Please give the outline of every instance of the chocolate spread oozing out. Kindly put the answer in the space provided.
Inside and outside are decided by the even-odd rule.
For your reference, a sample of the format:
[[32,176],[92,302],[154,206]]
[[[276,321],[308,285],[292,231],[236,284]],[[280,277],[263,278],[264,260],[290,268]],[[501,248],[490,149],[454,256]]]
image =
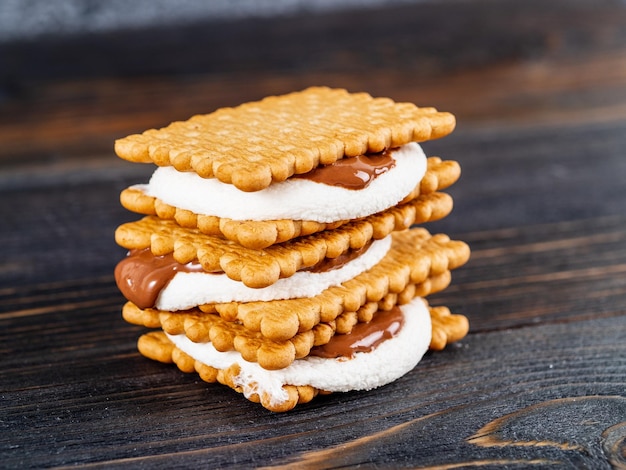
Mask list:
[[399,307],[395,306],[390,311],[379,311],[375,313],[372,320],[367,323],[357,323],[349,334],[338,334],[333,336],[327,344],[311,348],[310,355],[325,358],[340,358],[338,357],[351,358],[355,352],[370,352],[384,341],[391,338],[399,332],[404,323],[404,317]]
[[339,160],[332,164],[318,167],[305,174],[295,175],[296,178],[301,178],[333,186],[339,186],[347,189],[356,190],[364,189],[378,176],[388,171],[395,166],[395,161],[391,156],[391,150],[386,150],[380,153],[363,155],[355,157],[344,158]]
[[154,307],[157,298],[161,291],[169,282],[177,272],[203,272],[203,268],[197,260],[183,265],[175,260],[172,254],[161,256],[154,256],[149,248],[141,250],[132,250],[125,259],[119,262],[115,269],[115,277],[118,287],[126,298],[142,309]]

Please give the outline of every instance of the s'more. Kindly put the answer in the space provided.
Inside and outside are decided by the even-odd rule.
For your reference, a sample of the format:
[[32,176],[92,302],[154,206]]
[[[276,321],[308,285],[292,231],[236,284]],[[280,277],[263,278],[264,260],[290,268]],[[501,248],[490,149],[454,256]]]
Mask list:
[[123,160],[157,165],[149,181],[123,190],[120,199],[125,208],[140,215],[138,220],[119,226],[115,234],[116,242],[129,252],[115,267],[116,283],[127,300],[121,311],[125,321],[152,329],[138,338],[138,352],[151,359],[177,365],[183,372],[196,373],[205,381],[224,384],[271,411],[287,411],[322,394],[373,389],[397,380],[414,368],[428,350],[440,350],[468,334],[468,318],[441,306],[430,306],[427,297],[448,287],[452,271],[469,261],[470,250],[464,242],[428,232],[424,225],[449,215],[453,200],[444,190],[456,182],[461,173],[458,162],[426,155],[418,143],[448,135],[456,125],[452,114],[340,89],[316,87],[220,110],[116,140],[115,151]]

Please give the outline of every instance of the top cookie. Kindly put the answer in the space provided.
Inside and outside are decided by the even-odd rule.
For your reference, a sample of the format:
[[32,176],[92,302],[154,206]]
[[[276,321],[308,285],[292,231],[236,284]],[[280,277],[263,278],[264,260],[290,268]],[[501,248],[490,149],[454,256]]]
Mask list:
[[283,181],[294,174],[304,174],[319,165],[330,164],[341,158],[377,152],[414,141],[419,142],[445,136],[454,129],[455,119],[452,114],[440,112],[433,108],[420,108],[410,103],[397,103],[387,98],[374,98],[365,93],[350,93],[342,89],[316,87],[281,96],[274,96],[232,108],[223,108],[207,115],[197,115],[186,121],[173,123],[159,130],[153,129],[117,140],[114,148],[119,157],[133,162],[154,163],[161,166],[173,165],[178,171],[194,171],[200,176],[206,178],[214,177],[225,183],[232,184],[244,191],[256,191],[266,188],[273,182]]

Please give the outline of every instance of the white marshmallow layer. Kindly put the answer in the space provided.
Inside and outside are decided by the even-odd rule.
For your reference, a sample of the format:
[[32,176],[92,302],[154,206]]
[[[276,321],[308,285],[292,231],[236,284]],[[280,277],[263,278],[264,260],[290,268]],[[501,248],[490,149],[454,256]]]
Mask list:
[[168,284],[164,287],[156,301],[156,308],[167,311],[185,310],[200,305],[214,303],[264,301],[308,297],[312,297],[331,287],[347,281],[368,270],[378,263],[388,253],[392,241],[390,235],[383,239],[374,241],[364,253],[339,268],[319,273],[304,271],[297,272],[288,278],[280,279],[274,284],[264,288],[251,288],[246,286],[241,282],[230,279],[227,275],[198,272],[178,272]]
[[229,184],[223,183],[215,178],[203,178],[192,172],[180,172],[170,166],[157,168],[147,185],[132,186],[172,206],[191,211],[197,214],[209,215],[238,220],[308,220],[325,223],[364,217],[387,209],[397,204],[418,185],[426,171],[426,156],[418,143],[411,143],[390,151],[396,166],[377,177],[365,189],[353,190],[324,184],[300,178],[291,178],[256,192],[244,192]]
[[245,361],[237,351],[218,352],[211,343],[194,343],[184,335],[168,335],[169,339],[181,350],[195,359],[207,365],[220,369],[225,369],[236,363],[240,366],[241,371],[235,380],[235,384],[241,387],[245,396],[268,393],[274,406],[287,401],[287,392],[283,389],[283,385],[310,385],[321,390],[336,392],[344,392],[354,390],[367,390],[387,384],[399,378],[414,368],[428,349],[431,338],[431,319],[426,303],[420,298],[416,298],[411,302],[400,307],[404,315],[405,324],[395,337],[385,341],[372,351],[367,353],[361,352],[355,353],[352,359],[329,359],[311,356],[296,360],[289,366],[283,369],[271,371],[264,369],[257,364]]

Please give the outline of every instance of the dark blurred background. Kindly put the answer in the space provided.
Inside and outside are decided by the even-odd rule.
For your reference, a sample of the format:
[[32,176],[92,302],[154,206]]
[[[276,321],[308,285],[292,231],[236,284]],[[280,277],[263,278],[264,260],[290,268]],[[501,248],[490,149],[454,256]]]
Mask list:
[[616,112],[615,87],[624,98],[626,39],[626,7],[622,0],[341,0],[175,1],[1,0],[0,5],[0,165],[18,161],[110,152],[113,139],[136,131],[269,94],[297,90],[312,84],[340,86],[453,111],[464,126],[510,119],[532,121],[582,117],[602,106],[604,115]]

